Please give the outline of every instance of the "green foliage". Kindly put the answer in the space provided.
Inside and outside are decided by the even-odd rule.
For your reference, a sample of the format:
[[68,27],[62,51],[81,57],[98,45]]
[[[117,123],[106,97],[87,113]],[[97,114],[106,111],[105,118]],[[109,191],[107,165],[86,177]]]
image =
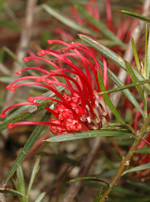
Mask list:
[[114,129],[110,130],[112,129],[106,130],[107,129],[104,129],[100,130],[95,130],[87,131],[76,133],[71,133],[63,135],[57,136],[52,137],[46,140],[48,142],[60,142],[74,140],[84,139],[96,137],[103,137],[124,136],[130,136],[133,134],[130,131],[126,130],[116,130]]
[[[17,171],[17,183],[13,178],[13,182],[15,186],[16,190],[10,190],[12,189],[7,190],[7,189],[3,192],[2,193],[11,193],[11,194],[19,196],[19,201],[22,202],[27,202],[29,201],[29,197],[31,189],[37,173],[39,169],[40,157],[38,157],[33,168],[32,173],[29,184],[28,189],[26,194],[26,192],[25,181],[23,171],[21,165],[17,168],[16,173]],[[41,202],[45,195],[45,192],[44,192],[40,194],[36,200],[36,202]],[[24,195],[28,194],[27,195],[27,196]],[[1,192],[1,189],[0,191]]]
[[[44,125],[40,125],[36,126],[36,127],[30,136],[30,137],[24,146],[14,163],[5,181],[6,184],[8,181],[12,176],[16,170],[21,164],[23,160],[24,160],[28,153],[29,152],[36,141],[41,134],[44,128]],[[42,118],[41,120],[43,121],[47,121],[49,117],[49,113],[46,113]]]

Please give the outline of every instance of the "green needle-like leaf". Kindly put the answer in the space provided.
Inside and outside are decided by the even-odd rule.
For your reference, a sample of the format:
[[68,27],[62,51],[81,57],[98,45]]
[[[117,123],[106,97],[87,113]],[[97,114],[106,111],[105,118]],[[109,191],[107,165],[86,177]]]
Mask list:
[[[122,118],[112,103],[108,95],[109,94],[103,94],[103,96],[105,100],[106,104],[107,104],[111,111],[121,123],[121,124],[125,124],[124,120]],[[99,84],[102,92],[105,92],[106,90],[104,85],[103,80],[100,73],[98,71],[98,74]]]
[[30,201],[29,200],[29,195],[33,184],[34,180],[39,168],[40,158],[41,157],[38,157],[32,171],[32,173],[29,185],[27,193],[27,198],[26,202]]
[[150,25],[150,18],[147,17],[137,13],[123,10],[120,11],[121,13],[136,19],[144,21],[145,23],[149,23]]
[[[25,158],[32,147],[35,143],[38,138],[42,132],[44,128],[44,125],[38,125],[32,133],[31,135],[24,146],[22,150],[15,161],[5,181],[6,184],[8,181],[12,176],[16,170],[20,165]],[[41,121],[48,121],[50,115],[48,112],[42,117]]]
[[140,149],[135,151],[135,153],[150,154],[150,148],[145,148],[147,149]]
[[124,175],[130,172],[140,171],[143,170],[150,169],[150,163],[149,163],[139,166],[129,169],[122,173],[124,174],[121,175]]
[[[126,60],[125,62],[126,68],[128,73],[130,77],[133,82],[134,83],[138,82],[138,80],[130,64],[130,62],[129,64]],[[142,90],[141,86],[136,86],[137,89],[144,103],[146,102],[144,96],[143,90]]]
[[41,193],[35,201],[36,202],[41,202],[44,197],[46,194],[46,192],[42,192],[44,193]]
[[148,33],[147,26],[146,24],[145,37],[145,53],[144,66],[144,71],[142,73],[145,78],[149,78],[148,74],[147,63],[147,57],[148,57],[147,53],[148,49],[148,47],[147,43],[148,45],[147,38]]
[[[23,171],[21,165],[17,168],[17,173],[18,187],[18,191],[22,193],[24,196],[26,194],[25,183]],[[26,202],[26,199],[22,197],[20,198],[20,202]]]
[[132,84],[125,85],[121,87],[116,88],[108,90],[104,92],[98,93],[101,94],[103,94],[101,95],[111,93],[124,90],[124,89],[128,89],[129,88],[134,87],[145,84],[146,83],[150,83],[150,79],[148,80],[141,81],[134,83],[130,83]]
[[98,192],[97,196],[95,197],[94,202],[99,202],[100,199],[102,194],[102,187],[101,187]]
[[140,64],[137,52],[134,41],[133,37],[131,35],[131,40],[132,48],[134,55],[134,56],[136,63],[137,68],[140,73]]
[[6,193],[12,194],[17,196],[26,198],[27,197],[18,191],[12,189],[6,188],[0,188],[0,193],[8,194]]
[[150,72],[150,28],[149,30],[149,34],[148,41],[147,54],[147,58],[146,56],[147,60],[146,64],[147,66],[146,67],[147,73],[147,77],[149,80]]
[[103,129],[105,130],[101,129],[103,130],[95,130],[87,131],[76,133],[71,133],[63,135],[55,136],[50,138],[45,141],[50,142],[63,142],[65,141],[76,140],[89,138],[100,137],[106,137],[121,136],[121,137],[124,136],[132,136],[134,137],[131,132],[130,132],[126,130],[109,130]]
[[81,177],[79,178],[71,179],[70,182],[72,183],[73,182],[80,181],[89,180],[101,182],[105,183],[108,187],[110,185],[105,181],[100,178],[96,177]]

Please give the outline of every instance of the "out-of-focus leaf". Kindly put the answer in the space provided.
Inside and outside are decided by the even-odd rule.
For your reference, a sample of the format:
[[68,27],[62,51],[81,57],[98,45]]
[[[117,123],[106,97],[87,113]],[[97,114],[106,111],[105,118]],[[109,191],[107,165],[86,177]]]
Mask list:
[[0,14],[2,12],[4,4],[5,3],[1,0],[0,3]]
[[[18,187],[18,191],[22,193],[24,196],[26,194],[25,183],[23,171],[21,166],[20,165],[17,169],[17,173]],[[20,198],[20,202],[26,202],[26,199],[22,197]]]
[[116,193],[114,192],[121,194],[128,195],[132,196],[130,195],[140,195],[140,193],[135,192],[130,189],[125,188],[120,186],[115,186],[112,191],[112,193]]
[[134,55],[134,56],[136,63],[137,68],[140,73],[140,64],[137,52],[134,41],[133,37],[131,35],[131,40],[132,48]]
[[150,25],[150,18],[147,17],[137,13],[123,10],[120,11],[121,13],[136,19],[144,21],[145,23],[149,23]]
[[53,154],[45,152],[40,152],[40,155],[54,157],[55,159],[59,159],[61,161],[65,163],[73,163],[76,161],[72,159],[67,157],[67,156],[60,154]]
[[41,202],[44,197],[46,194],[46,192],[42,192],[44,193],[41,193],[35,201],[36,202]]
[[102,187],[101,187],[98,192],[97,196],[95,197],[94,202],[99,202],[100,199],[102,194]]
[[139,189],[140,190],[144,190],[142,191],[146,192],[150,193],[150,186],[149,186],[145,183],[140,182],[138,181],[128,180],[126,181],[129,185],[130,184],[135,187]]
[[80,181],[89,180],[101,182],[105,183],[108,187],[109,185],[110,184],[105,181],[97,177],[81,177],[79,178],[71,179],[70,182],[72,183],[73,182]]
[[83,27],[82,27],[79,25],[74,21],[70,19],[69,19],[61,13],[53,8],[52,8],[49,6],[45,4],[42,5],[42,6],[44,10],[54,17],[58,20],[65,24],[66,25],[70,27],[71,27],[71,28],[84,33],[88,34],[93,35],[93,33],[94,32],[90,31],[90,29]]
[[27,198],[26,202],[30,201],[29,200],[29,196],[32,186],[33,183],[36,175],[38,171],[39,167],[40,159],[40,157],[38,157],[32,171],[32,176],[31,174],[30,182],[28,188],[27,194]]
[[[112,103],[108,95],[109,94],[103,94],[103,96],[105,100],[106,104],[107,104],[111,111],[121,123],[121,124],[125,124],[124,120],[122,118]],[[101,74],[98,72],[98,74],[99,84],[102,92],[105,92],[106,91],[103,81]]]
[[[83,34],[79,34],[79,37],[84,41],[90,45],[92,47],[97,50],[103,55],[107,58],[114,62],[116,64],[120,67],[126,71],[125,60],[114,52],[109,49],[96,41],[92,38],[84,35]],[[138,81],[144,80],[145,79],[136,69],[132,67],[135,74],[138,79]],[[148,84],[143,85],[149,90],[150,90],[150,85]]]
[[[77,4],[86,5],[84,4],[88,1],[86,0],[76,0],[75,2],[71,0],[64,0],[66,1],[62,0],[59,1],[53,0],[49,1],[48,0],[47,4],[53,7],[55,6],[56,7],[60,8],[62,5],[62,7],[70,5],[72,6],[73,5],[76,3]],[[100,5],[104,4],[102,3],[104,2],[99,2]]]
[[[20,165],[24,159],[25,158],[32,147],[42,132],[44,128],[44,125],[37,125],[35,129],[32,133],[24,146],[22,150],[15,161],[9,173],[8,174],[6,180],[5,178],[5,183],[9,182],[8,181],[12,176],[16,170]],[[41,121],[43,121],[43,122],[48,120],[49,118],[49,113],[44,113],[46,114],[42,117]]]
[[16,31],[16,32],[20,32],[21,29],[16,25],[10,21],[8,21],[0,19],[0,24],[10,29],[12,29]]
[[[142,195],[144,196],[140,196],[136,197],[138,196],[131,197],[130,195],[130,201],[135,202],[142,202],[140,201],[145,202],[149,202],[150,198],[149,196],[146,196]],[[117,199],[115,199],[115,202],[129,202],[129,197],[117,197]],[[114,198],[111,199],[114,201]]]
[[113,177],[116,173],[118,169],[119,168],[115,169],[117,168],[113,169],[110,170],[106,171],[105,171],[97,175],[99,177],[107,178],[108,177]]
[[145,148],[147,149],[140,149],[135,151],[135,153],[141,153],[146,154],[150,154],[150,148]]
[[90,130],[92,131],[88,131],[73,133],[71,133],[63,135],[55,136],[50,138],[45,141],[50,142],[61,142],[65,141],[76,140],[88,138],[98,137],[102,137],[119,136],[134,136],[130,132],[126,130],[127,131],[123,130]]
[[132,168],[125,171],[124,171],[122,175],[124,175],[130,172],[140,171],[143,170],[150,169],[150,163],[148,163],[146,164]]
[[9,193],[17,196],[27,198],[26,196],[18,191],[12,189],[6,188],[0,188],[0,193],[4,193],[5,194]]
[[4,59],[4,50],[2,48],[0,51],[0,63],[3,63]]
[[[19,60],[18,59],[16,55],[8,48],[7,47],[3,47],[3,50],[13,58],[22,68],[25,68],[26,67],[25,63]],[[27,70],[28,73],[30,73],[30,75],[35,76],[39,76],[35,71],[31,70]]]
[[88,12],[80,6],[78,4],[76,7],[78,12],[82,15],[93,25],[99,29],[104,36],[109,38],[110,39],[114,41],[119,45],[124,46],[126,46],[122,41],[107,28],[101,21],[99,21],[94,17],[89,14],[89,12]]

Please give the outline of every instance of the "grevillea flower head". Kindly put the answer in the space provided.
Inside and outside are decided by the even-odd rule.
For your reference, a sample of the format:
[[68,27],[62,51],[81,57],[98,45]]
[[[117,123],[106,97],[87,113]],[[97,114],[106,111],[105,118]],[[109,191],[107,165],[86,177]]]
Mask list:
[[[33,70],[42,73],[42,76],[25,76],[16,80],[6,87],[8,89],[14,91],[19,87],[29,85],[34,85],[43,87],[48,90],[52,91],[55,97],[38,96],[39,97],[28,97],[28,103],[25,104],[38,105],[38,99],[49,100],[52,102],[51,106],[44,108],[51,113],[49,120],[49,122],[37,122],[33,121],[27,122],[22,122],[12,123],[8,124],[8,128],[12,128],[17,125],[35,125],[40,124],[49,125],[49,128],[52,133],[63,134],[70,132],[84,131],[89,130],[93,130],[102,128],[102,119],[105,118],[108,122],[110,121],[104,101],[102,95],[100,95],[101,90],[99,85],[98,76],[98,72],[102,74],[99,64],[96,58],[89,48],[79,43],[71,43],[69,44],[62,41],[56,40],[48,40],[48,44],[51,45],[54,43],[62,44],[64,47],[61,51],[45,50],[40,50],[37,55],[22,59],[26,62],[31,61],[29,60],[43,61],[53,66],[56,69],[48,71],[48,70],[38,67],[28,67],[16,73],[20,75],[24,72],[28,70]],[[0,117],[0,118],[4,118],[7,110],[16,106],[25,105],[21,103],[12,106],[4,110]],[[106,64],[104,66],[105,72],[103,77],[105,85],[107,83]],[[53,56],[56,59],[52,61],[44,58],[45,55]],[[82,62],[82,68],[80,68],[76,65],[76,61],[78,61]],[[61,92],[57,91],[57,86],[61,86],[65,89]],[[61,77],[66,82],[61,82],[60,79]],[[25,82],[26,79],[30,80],[32,81]],[[83,56],[86,54],[88,57]],[[22,81],[21,83],[18,81]]]

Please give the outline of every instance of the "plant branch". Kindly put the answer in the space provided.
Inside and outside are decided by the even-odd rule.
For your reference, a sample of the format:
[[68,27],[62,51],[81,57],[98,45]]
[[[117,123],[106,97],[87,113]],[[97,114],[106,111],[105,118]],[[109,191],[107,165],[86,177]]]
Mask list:
[[142,138],[145,134],[147,131],[147,127],[149,126],[150,122],[150,114],[145,120],[143,125],[141,129],[140,130],[139,132],[138,130],[136,135],[138,138],[134,140],[134,141],[131,147],[126,156],[127,157],[123,157],[122,162],[120,165],[120,166],[117,172],[111,182],[109,187],[105,192],[102,197],[99,201],[100,202],[104,202],[105,200],[108,196],[111,191],[116,184],[118,179],[120,178],[126,166],[128,166],[130,162],[130,160],[136,150],[136,149]]

